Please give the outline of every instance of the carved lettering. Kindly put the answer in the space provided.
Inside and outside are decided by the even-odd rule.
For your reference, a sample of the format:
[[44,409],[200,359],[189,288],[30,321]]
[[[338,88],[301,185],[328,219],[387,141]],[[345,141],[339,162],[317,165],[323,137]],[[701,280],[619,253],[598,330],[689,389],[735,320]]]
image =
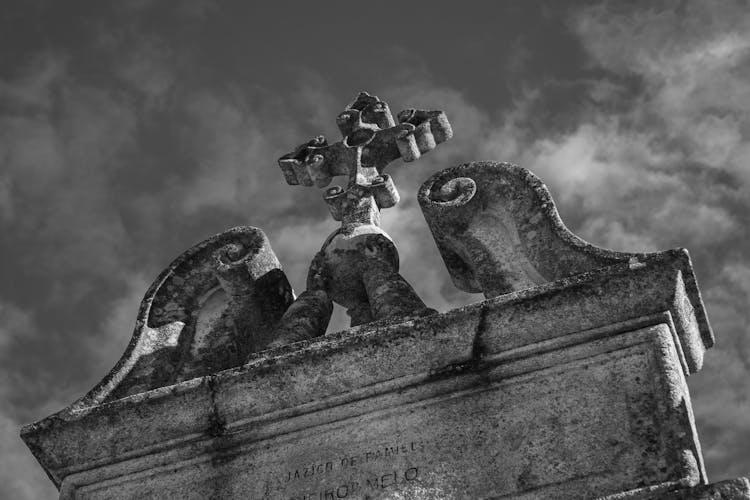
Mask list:
[[420,441],[413,441],[406,443],[397,443],[394,445],[387,444],[377,448],[364,451],[358,454],[349,455],[345,456],[340,459],[340,464],[342,468],[347,467],[355,467],[364,463],[364,464],[383,459],[389,459],[398,456],[413,453],[420,453],[424,451],[424,442]]
[[[419,477],[419,468],[412,466],[405,468],[389,468],[378,473],[370,469],[376,465],[367,465],[380,460],[387,461],[397,460],[401,462],[411,455],[424,452],[425,446],[421,440],[399,443],[391,443],[343,456],[334,460],[317,460],[283,472],[277,476],[272,476],[265,481],[264,494],[265,498],[278,498],[278,494],[298,481],[314,480],[320,485],[320,477],[341,471],[350,476],[354,474],[363,474],[365,477],[326,486],[317,491],[307,491],[283,496],[288,500],[333,500],[355,497],[363,488],[369,490],[381,490],[395,487],[416,481]],[[410,463],[415,458],[409,458]]]
[[[413,482],[418,479],[419,471],[418,467],[411,467],[404,470],[394,470],[385,474],[378,476],[366,478],[364,482],[365,487],[370,490],[380,490]],[[331,500],[349,498],[356,494],[361,488],[361,484],[355,480],[351,482],[344,483],[332,488],[328,487],[315,493],[305,493],[289,497],[288,500]]]
[[380,484],[381,488],[385,488],[394,484],[396,484],[396,473],[395,471],[391,474],[392,473],[382,475],[380,479]]
[[404,477],[407,482],[410,482],[416,480],[418,475],[418,468],[414,467],[407,469],[404,474]]

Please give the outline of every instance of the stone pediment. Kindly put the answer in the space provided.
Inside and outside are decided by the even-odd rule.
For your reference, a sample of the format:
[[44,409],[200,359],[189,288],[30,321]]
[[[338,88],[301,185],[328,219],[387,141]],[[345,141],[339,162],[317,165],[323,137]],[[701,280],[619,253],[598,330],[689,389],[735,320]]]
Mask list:
[[[617,252],[588,244],[566,229],[544,184],[526,169],[506,163],[474,162],[443,170],[427,180],[418,193],[419,202],[454,284],[462,290],[485,293],[485,301],[441,313],[429,308],[399,272],[397,246],[379,226],[380,210],[399,201],[392,178],[381,171],[395,158],[412,161],[452,136],[446,115],[438,111],[406,110],[395,124],[386,103],[363,92],[337,119],[344,139],[329,147],[324,138],[313,139],[280,158],[279,165],[288,183],[324,187],[336,173],[348,172],[348,186],[330,188],[323,197],[341,227],[329,236],[311,263],[306,289],[296,299],[263,231],[253,227],[232,228],[185,251],[156,279],[141,304],[132,341],[114,369],[83,398],[50,417],[24,427],[22,437],[66,499],[152,498],[325,500],[343,498],[434,500],[471,498],[564,499],[597,498],[750,498],[746,478],[708,485],[686,379],[702,367],[704,353],[714,341],[688,253],[684,248],[652,253]],[[345,307],[353,322],[348,330],[325,334],[334,301]]]
[[[383,488],[383,494],[397,491],[397,483],[409,486],[404,474],[431,474],[430,485],[448,495],[423,498],[481,498],[483,492],[521,493],[527,489],[556,488],[556,498],[583,498],[585,491],[615,492],[645,484],[698,484],[704,476],[691,414],[685,410],[687,391],[684,378],[701,362],[706,332],[700,329],[680,268],[688,264],[685,253],[678,252],[636,266],[622,263],[498,297],[449,312],[399,323],[376,323],[256,354],[246,365],[102,404],[64,412],[24,429],[24,438],[53,478],[62,486],[62,498],[109,498],[113,491],[128,492],[123,498],[147,498],[160,488],[160,473],[174,476],[186,498],[296,498],[298,493],[334,485],[361,483],[396,472],[392,488]],[[342,469],[341,460],[383,446],[419,446],[419,454],[376,460],[355,468]],[[310,464],[322,463],[323,479],[292,476]],[[541,459],[562,461],[576,455],[586,456],[548,470]],[[235,479],[212,480],[213,464]],[[672,429],[655,444],[648,441],[663,428]],[[492,474],[478,463],[495,460]],[[471,468],[472,476],[465,476],[457,462]],[[635,427],[643,429],[639,437],[628,434]],[[667,362],[669,378],[659,370]],[[519,440],[508,449],[503,440]],[[591,485],[581,478],[597,477]]]
[[[418,200],[454,284],[460,289],[469,292],[481,292],[488,298],[541,285],[602,268],[625,265],[636,268],[650,262],[668,263],[679,271],[686,290],[686,307],[693,308],[702,333],[702,345],[706,348],[713,346],[714,341],[687,250],[681,249],[649,253],[619,252],[595,246],[583,240],[567,229],[560,217],[548,189],[541,180],[528,170],[513,164],[493,162],[471,162],[440,171],[425,182],[419,191]],[[700,369],[700,359],[691,359],[692,370]]]

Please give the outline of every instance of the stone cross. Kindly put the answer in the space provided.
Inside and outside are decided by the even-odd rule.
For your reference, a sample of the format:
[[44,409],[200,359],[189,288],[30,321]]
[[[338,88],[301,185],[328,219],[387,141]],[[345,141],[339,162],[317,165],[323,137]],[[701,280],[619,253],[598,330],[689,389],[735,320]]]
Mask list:
[[444,112],[409,109],[399,112],[397,125],[386,103],[363,91],[337,118],[337,124],[343,136],[342,141],[329,145],[324,136],[319,136],[299,146],[293,151],[279,159],[279,164],[288,184],[323,187],[328,186],[335,176],[348,176],[347,187],[334,186],[325,191],[324,198],[334,219],[345,225],[379,225],[379,209],[393,207],[400,199],[392,178],[383,171],[394,160],[400,158],[407,162],[413,161],[452,137],[452,130]]
[[398,114],[397,125],[387,104],[376,97],[363,92],[337,117],[337,125],[344,139],[330,146],[323,135],[316,137],[278,160],[288,185],[327,187],[336,176],[348,176],[347,187],[335,186],[326,190],[324,198],[334,219],[343,223],[327,239],[313,261],[308,275],[307,290],[302,296],[310,297],[313,304],[305,309],[308,316],[315,312],[315,317],[329,315],[326,298],[345,307],[352,320],[352,326],[380,319],[420,315],[432,313],[398,271],[399,264],[398,253],[393,241],[379,226],[381,209],[394,206],[400,199],[392,178],[383,171],[393,161],[400,158],[409,163],[452,137],[452,129],[443,111],[404,110]]

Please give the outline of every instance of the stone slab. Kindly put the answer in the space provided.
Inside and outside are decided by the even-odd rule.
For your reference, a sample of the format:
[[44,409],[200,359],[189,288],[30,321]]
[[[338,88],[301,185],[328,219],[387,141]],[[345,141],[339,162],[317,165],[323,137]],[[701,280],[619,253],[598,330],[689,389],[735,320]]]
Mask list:
[[[512,366],[520,361],[473,370],[368,399],[366,409],[354,403],[314,414],[315,424],[288,431],[295,418],[227,430],[227,434],[192,450],[182,461],[169,452],[161,457],[162,467],[154,467],[139,459],[100,471],[72,475],[65,495],[74,498],[162,498],[166,491],[184,498],[326,499],[331,498],[439,498],[550,498],[594,498],[604,493],[621,491],[635,485],[660,485],[697,484],[702,476],[684,379],[668,325],[662,323],[543,354],[524,367]],[[102,472],[113,479],[100,481]]]
[[[61,498],[374,498],[590,498],[646,487],[664,491],[706,482],[684,377],[699,367],[703,346],[699,323],[679,295],[685,291],[679,269],[652,263],[597,271],[445,313],[398,324],[377,323],[261,354],[245,366],[88,408],[60,413],[24,429],[24,438],[61,490]],[[608,314],[596,311],[596,300]]]

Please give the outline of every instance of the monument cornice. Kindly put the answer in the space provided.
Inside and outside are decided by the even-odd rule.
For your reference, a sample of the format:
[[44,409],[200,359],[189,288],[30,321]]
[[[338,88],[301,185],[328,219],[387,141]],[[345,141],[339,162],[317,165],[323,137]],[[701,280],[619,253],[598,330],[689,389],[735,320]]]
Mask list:
[[628,332],[658,325],[670,336],[684,376],[694,372],[701,365],[706,339],[711,337],[694,311],[702,310],[699,296],[691,296],[683,278],[692,272],[686,250],[674,250],[644,262],[616,264],[438,314],[401,322],[384,320],[254,355],[245,365],[94,406],[64,410],[23,429],[22,436],[55,482],[73,490],[102,475],[129,476],[139,470],[146,474],[162,463],[171,463],[170,467],[193,464],[199,459],[210,460],[311,428],[365,415],[373,404],[383,411],[432,398],[445,397],[462,390],[481,390],[487,383],[501,383],[542,370],[551,370],[635,341],[621,338]]

